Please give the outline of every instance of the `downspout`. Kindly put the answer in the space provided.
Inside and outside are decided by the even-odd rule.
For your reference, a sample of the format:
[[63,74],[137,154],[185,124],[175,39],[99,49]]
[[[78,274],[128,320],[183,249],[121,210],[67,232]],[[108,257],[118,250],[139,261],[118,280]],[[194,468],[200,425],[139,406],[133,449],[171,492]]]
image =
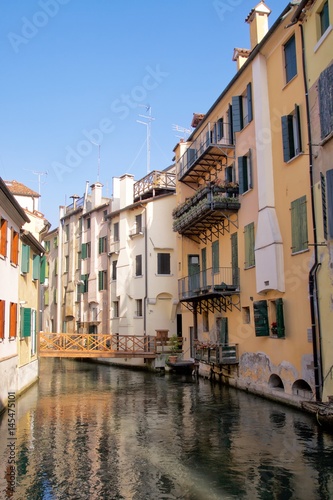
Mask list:
[[[313,180],[313,163],[312,138],[310,120],[310,111],[308,89],[306,74],[305,49],[303,27],[300,23],[302,50],[302,56],[303,74],[306,105],[307,128],[309,145],[309,168],[311,199],[311,210],[313,225],[314,255],[314,262],[309,274],[309,290],[310,306],[311,322],[312,340],[314,364],[315,391],[316,401],[321,401],[322,395],[322,377],[321,348],[321,333],[317,286],[317,274],[318,270],[321,265],[318,261],[318,251],[317,232],[315,212],[314,187]],[[318,336],[317,337],[316,319],[317,315]],[[302,2],[300,7],[304,5],[307,2]]]
[[148,246],[147,248],[148,242],[148,236],[147,215],[146,205],[141,205],[144,210],[145,216],[144,236],[145,246],[145,284],[144,305],[144,312],[143,310],[144,316],[143,318],[144,322],[144,330],[143,334],[146,335],[147,333],[147,308],[148,286]]

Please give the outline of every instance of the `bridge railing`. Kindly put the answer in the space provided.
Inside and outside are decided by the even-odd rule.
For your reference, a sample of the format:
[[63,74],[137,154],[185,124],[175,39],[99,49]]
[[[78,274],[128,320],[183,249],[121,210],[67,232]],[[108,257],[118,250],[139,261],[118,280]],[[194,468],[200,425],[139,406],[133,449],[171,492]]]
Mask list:
[[[157,353],[166,352],[170,352],[174,346],[170,339],[164,340],[158,340],[155,336],[144,335],[140,336],[136,335],[103,334],[99,333],[95,334],[81,333],[60,333],[40,332],[38,339],[38,349],[40,356],[57,356],[80,357],[89,354],[90,357],[114,357],[124,355],[128,357],[155,357]],[[181,349],[181,338],[178,345]]]

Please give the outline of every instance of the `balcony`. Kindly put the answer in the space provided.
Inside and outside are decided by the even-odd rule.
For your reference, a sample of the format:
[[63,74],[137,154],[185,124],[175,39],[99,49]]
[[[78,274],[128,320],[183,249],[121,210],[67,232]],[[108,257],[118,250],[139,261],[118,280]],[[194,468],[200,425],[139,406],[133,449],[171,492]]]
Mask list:
[[220,120],[217,122],[209,122],[202,130],[195,140],[191,143],[186,151],[177,162],[177,177],[179,181],[190,183],[198,183],[205,173],[209,172],[212,168],[221,170],[223,166],[227,166],[229,158],[234,158],[234,144],[231,125]]
[[176,191],[176,173],[169,171],[160,171],[154,170],[154,171],[145,176],[144,178],[138,181],[134,185],[134,202],[151,197]]
[[227,345],[219,343],[207,343],[196,341],[194,347],[194,357],[196,361],[198,361],[209,364],[220,365],[234,365],[239,363],[238,344],[227,344]]
[[230,185],[220,186],[215,185],[207,186],[201,189],[193,196],[177,207],[173,212],[174,223],[173,224],[173,230],[198,242],[210,239],[209,233],[215,232],[223,234],[225,230],[230,231],[230,224],[238,228],[238,218],[237,213],[240,208],[240,204],[238,194],[238,186],[231,184]]

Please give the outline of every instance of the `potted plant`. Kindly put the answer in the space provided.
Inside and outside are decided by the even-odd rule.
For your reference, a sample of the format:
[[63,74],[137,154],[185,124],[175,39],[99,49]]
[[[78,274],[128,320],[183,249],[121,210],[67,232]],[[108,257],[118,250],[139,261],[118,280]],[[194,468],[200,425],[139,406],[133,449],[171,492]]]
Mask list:
[[171,363],[176,363],[178,359],[177,353],[179,352],[179,345],[178,338],[176,334],[173,334],[169,339],[169,345],[171,354],[169,355],[168,360]]

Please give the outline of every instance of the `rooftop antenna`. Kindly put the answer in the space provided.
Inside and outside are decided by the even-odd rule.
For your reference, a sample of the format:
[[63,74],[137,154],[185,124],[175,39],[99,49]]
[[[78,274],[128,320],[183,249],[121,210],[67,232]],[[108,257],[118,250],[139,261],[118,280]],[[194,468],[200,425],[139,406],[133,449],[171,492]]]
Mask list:
[[191,130],[183,127],[176,124],[173,124],[172,126],[172,130],[179,132],[180,132],[184,135],[181,136],[177,135],[176,137],[186,140],[190,134],[191,132]]
[[139,114],[139,116],[149,121],[145,122],[147,121],[136,120],[137,122],[146,126],[147,128],[147,173],[151,172],[150,171],[150,162],[151,148],[150,144],[151,138],[151,122],[156,119],[151,116],[151,107],[149,104],[145,105],[140,105],[138,106],[145,107],[147,112],[148,112],[148,116]]
[[[45,181],[42,183],[41,181],[41,177],[45,175],[46,176],[48,175],[48,171],[42,172],[43,171],[39,171],[31,170],[30,172],[34,173],[33,174],[38,176],[38,193],[41,197],[41,184],[46,184],[46,181]],[[40,212],[41,210],[41,199],[40,199],[38,204],[39,210]]]
[[94,141],[90,141],[90,142],[98,147],[98,161],[97,178],[97,182],[99,182],[100,178],[100,149],[101,145],[98,143],[92,142]]

